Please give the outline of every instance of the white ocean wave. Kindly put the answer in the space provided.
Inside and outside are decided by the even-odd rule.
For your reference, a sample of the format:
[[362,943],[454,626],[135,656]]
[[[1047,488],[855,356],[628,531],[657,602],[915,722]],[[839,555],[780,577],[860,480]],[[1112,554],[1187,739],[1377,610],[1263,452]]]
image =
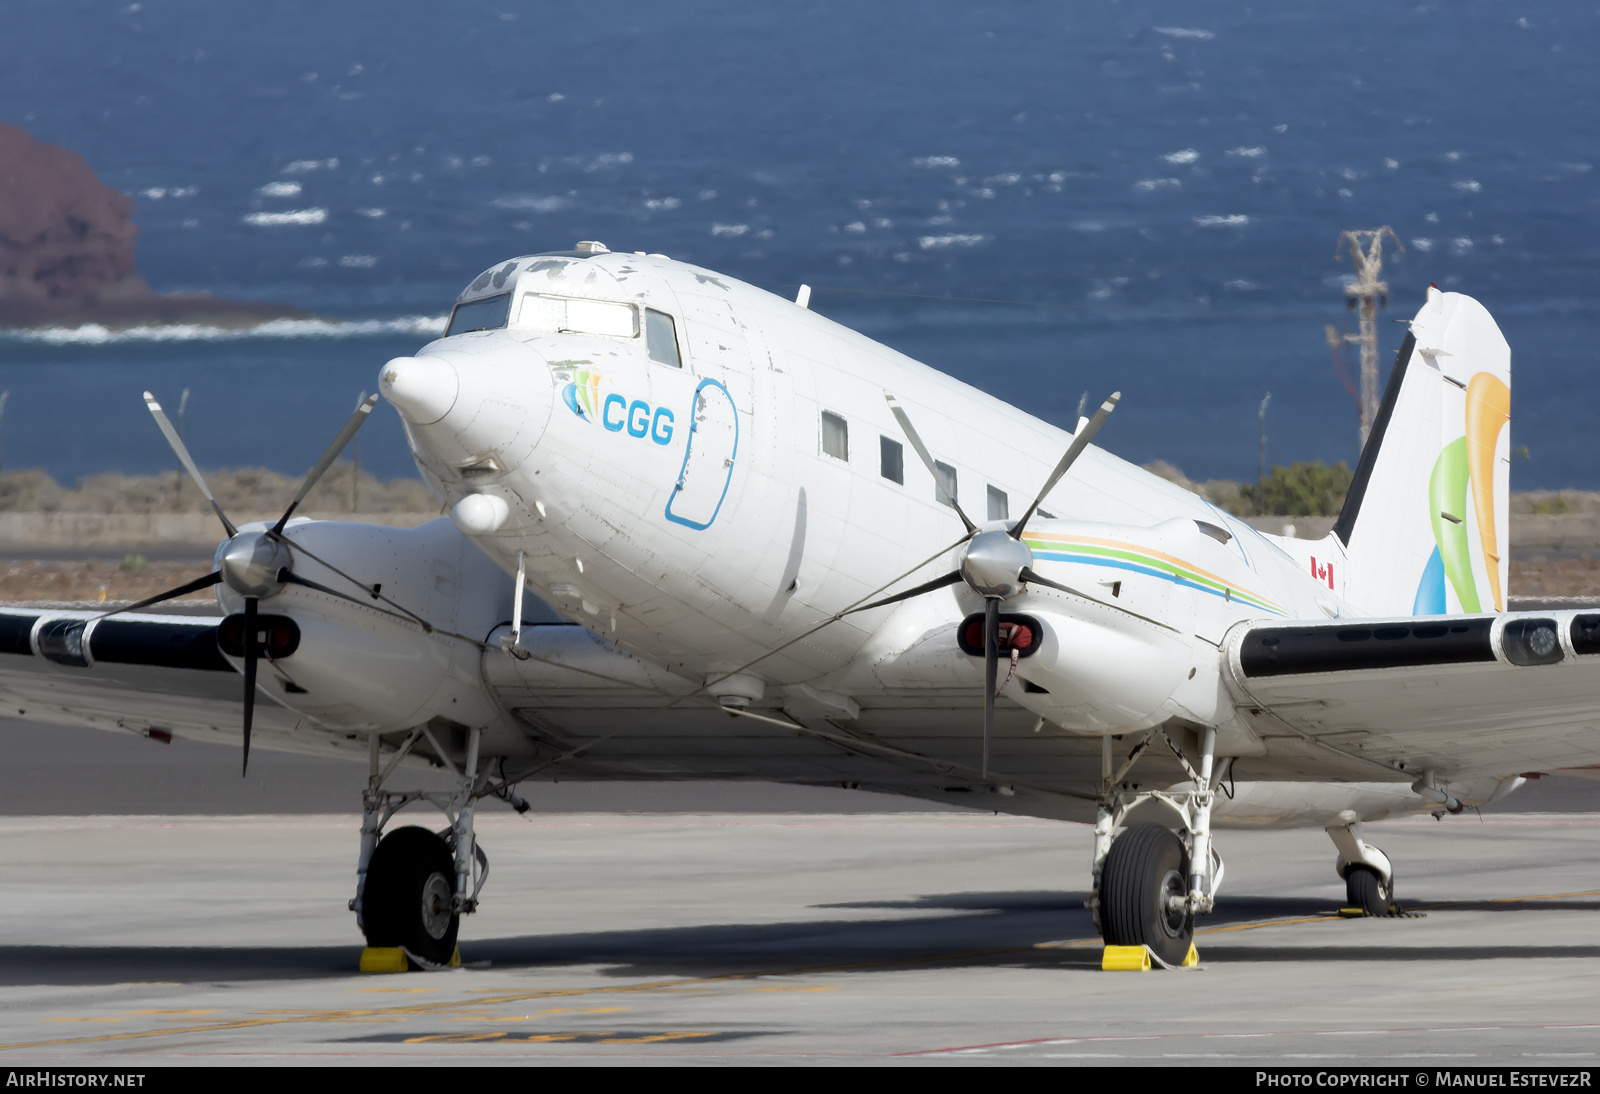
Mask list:
[[1165,27],[1155,27],[1155,32],[1168,37],[1184,39],[1209,40],[1215,37],[1214,32],[1208,30],[1197,28]]
[[386,210],[379,208],[360,208],[356,210],[358,215],[371,219],[377,219],[386,216]]
[[988,234],[967,233],[932,236],[923,236],[918,239],[919,247],[924,250],[943,249],[958,246],[966,247],[977,246],[991,239]]
[[1474,241],[1466,237],[1458,237],[1451,240],[1451,245],[1452,253],[1458,256],[1464,255],[1471,252],[1474,247]]
[[747,224],[740,223],[734,224],[714,223],[711,230],[713,236],[722,237],[737,237],[745,235],[750,230]]
[[291,197],[299,195],[302,191],[302,187],[300,183],[292,181],[274,181],[259,187],[257,192],[262,196],[269,197]]
[[1259,146],[1241,146],[1228,151],[1227,155],[1245,158],[1259,158],[1265,156],[1266,152],[1265,147]]
[[1251,291],[1257,288],[1256,283],[1247,279],[1233,279],[1225,282],[1224,287],[1230,290],[1239,291]]
[[378,261],[375,255],[345,255],[340,258],[338,263],[340,267],[365,269],[374,267]]
[[323,160],[305,159],[291,162],[282,169],[284,174],[296,174],[325,169],[331,170],[338,169],[339,161],[336,157]]
[[1249,225],[1250,220],[1249,216],[1238,214],[1231,215],[1216,215],[1193,217],[1193,221],[1197,226],[1206,227],[1232,227]]
[[953,156],[927,156],[914,158],[912,162],[915,166],[927,168],[951,168],[960,166],[960,160]]
[[1151,192],[1160,189],[1181,188],[1181,182],[1176,178],[1143,179],[1134,183],[1134,189],[1147,192]]
[[88,324],[73,328],[44,328],[0,331],[0,340],[51,345],[99,345],[124,343],[177,342],[219,342],[252,339],[351,338],[394,334],[433,336],[443,334],[448,316],[408,316],[383,320],[277,319],[247,328],[226,328],[196,324],[153,325],[114,330],[98,324]]
[[1167,163],[1178,165],[1190,164],[1196,162],[1200,157],[1198,150],[1188,148],[1167,154],[1162,157]]
[[511,195],[494,199],[490,204],[498,208],[517,210],[526,210],[542,213],[556,212],[570,206],[570,198],[559,196]]
[[245,223],[256,226],[304,226],[325,223],[329,212],[323,208],[306,209],[282,212],[260,212],[249,214],[243,218]]
[[680,198],[672,197],[658,199],[647,199],[644,203],[646,208],[652,210],[662,209],[671,210],[679,208],[681,204]]
[[1411,244],[1414,249],[1422,253],[1427,253],[1431,251],[1435,244],[1434,239],[1423,237],[1419,237],[1411,240]]
[[139,191],[139,195],[150,200],[161,200],[167,198],[179,199],[195,196],[199,191],[199,186],[191,186],[187,187],[157,187],[149,188]]
[[632,152],[622,152],[620,153],[607,153],[596,156],[584,170],[590,171],[629,164],[635,160]]
[[1476,193],[1480,192],[1482,188],[1481,183],[1475,180],[1461,180],[1452,183],[1452,188],[1462,192],[1472,193]]

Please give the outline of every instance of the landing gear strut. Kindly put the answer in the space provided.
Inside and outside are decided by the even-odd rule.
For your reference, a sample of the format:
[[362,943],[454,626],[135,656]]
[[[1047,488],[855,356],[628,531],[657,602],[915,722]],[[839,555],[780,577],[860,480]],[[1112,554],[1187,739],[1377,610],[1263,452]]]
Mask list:
[[[461,916],[473,912],[489,872],[488,858],[475,839],[474,822],[477,798],[500,790],[485,789],[487,779],[479,773],[480,730],[469,730],[464,769],[457,769],[427,727],[419,727],[380,771],[379,735],[369,737],[369,785],[363,793],[362,838],[357,870],[357,895],[350,903],[371,949],[401,949],[409,968],[436,969],[459,963],[457,940]],[[419,739],[425,737],[456,776],[458,785],[452,792],[390,791],[384,784]],[[451,824],[439,834],[414,825],[383,834],[384,827],[398,811],[419,800],[437,807]]]
[[[1112,771],[1111,738],[1102,740],[1102,793],[1095,830],[1094,891],[1088,903],[1107,946],[1145,946],[1162,965],[1183,965],[1191,953],[1195,916],[1211,911],[1225,869],[1211,842],[1210,820],[1215,796],[1213,773],[1215,730],[1207,729],[1202,734],[1200,766],[1198,772],[1162,729],[1154,731],[1170,747],[1190,775],[1192,789],[1128,793],[1117,788],[1133,764],[1154,738],[1148,735],[1132,752],[1119,771]],[[1133,808],[1153,800],[1166,803],[1184,822],[1177,831],[1152,823],[1122,824]]]

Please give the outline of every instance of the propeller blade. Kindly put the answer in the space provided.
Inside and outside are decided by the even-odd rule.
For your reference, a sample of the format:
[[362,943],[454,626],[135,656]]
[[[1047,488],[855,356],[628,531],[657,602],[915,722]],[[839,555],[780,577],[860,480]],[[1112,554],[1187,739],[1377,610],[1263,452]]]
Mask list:
[[987,778],[994,721],[998,664],[998,632],[1000,600],[992,597],[986,600],[985,635],[985,699],[983,737],[982,776]]
[[853,608],[843,614],[852,614],[899,602],[958,583],[963,580],[959,571],[954,571],[908,590],[870,603]]
[[148,408],[166,439],[205,498],[209,501],[225,528],[230,538],[237,533],[237,528],[230,520],[214,497],[189,453],[183,441],[152,394],[147,391],[142,394]]
[[1012,537],[1020,540],[1028,522],[1051,491],[1088,445],[1120,400],[1121,392],[1113,392],[1102,404],[1084,428],[1079,430],[1062,458],[1031,505],[1011,531]]
[[1075,589],[1039,575],[1030,568],[1024,568],[1019,574],[1019,579],[1025,583],[1036,583],[1087,599],[1096,599]]
[[216,585],[224,579],[219,571],[210,574],[180,586],[105,613],[97,618],[105,618],[114,615],[138,610],[151,605],[172,599]]
[[892,394],[885,392],[885,397],[892,412],[913,448],[932,475],[939,491],[946,499],[959,516],[969,533],[976,531],[976,525],[970,520],[954,497],[948,492],[932,458],[903,408]]
[[244,603],[243,648],[244,664],[243,756],[242,776],[247,774],[253,719],[253,710],[256,694],[257,663],[256,634],[258,607],[258,598],[246,597]]
[[339,455],[365,421],[379,398],[376,393],[360,404],[316,465],[309,473],[292,501],[272,530],[274,536],[281,534],[290,517]]

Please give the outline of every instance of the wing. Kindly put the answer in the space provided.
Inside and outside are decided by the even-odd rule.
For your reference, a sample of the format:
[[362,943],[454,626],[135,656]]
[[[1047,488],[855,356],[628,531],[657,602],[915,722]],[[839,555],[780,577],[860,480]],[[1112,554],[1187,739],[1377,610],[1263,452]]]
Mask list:
[[[0,608],[0,712],[39,721],[127,731],[155,737],[166,735],[231,743],[240,741],[243,704],[241,676],[221,654],[217,642],[219,616],[127,615],[96,620],[96,612]],[[304,730],[294,714],[273,703],[257,703],[254,735],[262,748],[355,758],[365,754],[366,740]],[[280,685],[269,672],[262,672],[263,694]]]
[[1393,776],[1435,769],[1443,776],[1502,775],[1600,763],[1600,613],[1566,611],[1449,617],[1420,617],[1242,628],[1225,647],[1226,668],[1248,725],[1278,758],[1314,755],[1331,766],[1370,778],[1381,767]]

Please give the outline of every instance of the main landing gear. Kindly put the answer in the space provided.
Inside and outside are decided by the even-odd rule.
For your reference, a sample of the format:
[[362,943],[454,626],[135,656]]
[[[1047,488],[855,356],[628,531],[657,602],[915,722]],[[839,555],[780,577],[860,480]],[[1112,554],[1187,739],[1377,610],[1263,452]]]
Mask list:
[[[1196,770],[1164,730],[1157,729],[1133,750],[1119,771],[1112,772],[1112,739],[1102,740],[1102,792],[1095,831],[1092,895],[1088,903],[1107,947],[1145,947],[1153,960],[1168,967],[1194,963],[1194,916],[1211,911],[1225,868],[1212,845],[1210,823],[1215,794],[1213,775],[1215,730],[1207,729],[1202,733],[1200,767]],[[1190,775],[1192,790],[1125,792],[1118,785],[1153,739],[1164,739]],[[1183,822],[1176,831],[1158,823],[1123,824],[1134,810],[1153,801],[1164,805]]]
[[[473,912],[489,872],[488,858],[475,839],[474,822],[477,799],[492,793],[524,812],[528,805],[503,785],[490,787],[487,775],[480,771],[480,730],[469,730],[464,767],[457,768],[428,727],[418,727],[380,770],[379,735],[369,737],[369,785],[363,793],[362,838],[357,870],[357,894],[350,903],[368,943],[361,967],[373,971],[433,970],[460,964],[457,942],[461,916]],[[455,775],[457,784],[451,792],[391,791],[383,785],[420,738],[425,737]],[[419,800],[437,807],[449,821],[449,827],[437,833],[418,826],[401,827],[384,834],[384,827],[398,811]]]

